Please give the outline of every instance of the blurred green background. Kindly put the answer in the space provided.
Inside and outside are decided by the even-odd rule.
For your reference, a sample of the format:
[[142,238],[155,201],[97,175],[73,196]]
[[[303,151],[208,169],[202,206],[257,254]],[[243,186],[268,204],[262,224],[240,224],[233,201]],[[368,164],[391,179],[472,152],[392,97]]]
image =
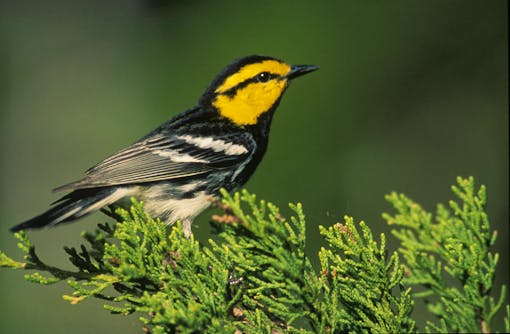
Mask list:
[[[170,117],[194,105],[209,81],[231,60],[249,54],[271,55],[295,64],[318,64],[321,70],[296,81],[287,92],[273,122],[270,145],[265,159],[246,188],[283,207],[289,202],[302,201],[308,217],[309,251],[314,258],[320,244],[317,226],[334,224],[346,214],[367,222],[376,233],[388,231],[380,213],[392,210],[382,197],[393,190],[403,192],[433,211],[436,202],[445,202],[452,197],[450,186],[458,175],[471,176],[488,187],[490,220],[499,233],[497,250],[502,256],[496,284],[508,283],[508,220],[508,1],[248,1],[90,1],[81,3],[64,1],[0,1],[0,222],[0,248],[13,256],[19,255],[14,238],[7,232],[7,228],[45,210],[50,202],[58,198],[50,189],[81,177],[85,169],[134,141]],[[98,302],[88,301],[72,307],[60,297],[63,291],[70,291],[64,283],[46,288],[25,282],[22,272],[4,270],[0,272],[0,333],[140,333],[137,317],[110,316]],[[52,263],[67,266],[62,246],[80,244],[80,232],[106,219],[98,213],[77,224],[30,233],[42,257]],[[206,213],[193,226],[200,240],[206,240],[210,231]]]

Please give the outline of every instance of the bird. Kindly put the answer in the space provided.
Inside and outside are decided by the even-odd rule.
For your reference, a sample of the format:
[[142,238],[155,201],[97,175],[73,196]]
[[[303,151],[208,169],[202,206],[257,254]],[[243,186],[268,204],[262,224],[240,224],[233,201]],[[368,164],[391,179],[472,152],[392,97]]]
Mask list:
[[66,195],[51,204],[47,211],[11,228],[10,232],[54,226],[75,221],[105,207],[129,207],[129,200],[132,196],[143,202],[145,211],[167,224],[181,221],[184,235],[189,238],[192,233],[191,226],[193,219],[220,197],[222,187],[229,192],[239,189],[250,179],[266,152],[272,118],[291,80],[319,69],[314,65],[290,65],[279,59],[267,56],[251,55],[236,59],[228,65],[213,79],[199,99],[197,105],[173,117],[131,145],[108,157],[86,171],[82,179],[58,187],[53,191],[68,191]]

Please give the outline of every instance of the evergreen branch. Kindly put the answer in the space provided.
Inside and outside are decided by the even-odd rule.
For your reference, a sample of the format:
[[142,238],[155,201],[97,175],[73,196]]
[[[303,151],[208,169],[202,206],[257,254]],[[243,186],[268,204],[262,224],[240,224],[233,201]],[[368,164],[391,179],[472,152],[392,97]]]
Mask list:
[[[164,224],[151,218],[143,209],[143,204],[134,200],[129,210],[120,209],[108,214],[119,221],[113,224],[99,224],[95,231],[82,234],[86,243],[77,247],[64,247],[75,271],[63,270],[45,263],[38,256],[26,233],[22,232],[15,234],[25,261],[16,261],[0,251],[0,267],[34,271],[24,277],[31,282],[49,284],[65,280],[73,292],[63,295],[72,305],[93,297],[104,300],[106,309],[115,314],[127,315],[138,311],[145,332],[156,333],[280,333],[413,332],[417,330],[411,312],[416,298],[430,298],[429,311],[438,318],[436,322],[429,321],[425,330],[430,332],[469,331],[490,332],[492,319],[505,304],[506,286],[502,287],[498,298],[492,297],[494,275],[500,255],[489,252],[498,235],[491,230],[485,210],[486,196],[483,186],[475,193],[473,179],[460,180],[453,190],[460,202],[449,202],[449,208],[439,205],[434,216],[403,195],[392,194],[387,197],[397,211],[397,215],[383,215],[389,223],[397,227],[392,231],[402,244],[398,252],[388,253],[385,234],[375,239],[367,224],[345,216],[344,222],[328,227],[318,227],[326,243],[319,252],[320,268],[315,270],[306,254],[306,221],[301,204],[291,205],[286,219],[275,205],[257,199],[246,191],[230,195],[224,192],[220,207],[226,215],[213,217],[214,236],[204,245],[185,237],[179,224],[167,230]],[[509,330],[510,308],[506,305],[505,328]],[[425,287],[424,291],[410,291],[417,286]]]
[[[47,264],[40,260],[36,253],[35,248],[24,231],[21,231],[14,234],[18,241],[18,247],[25,253],[24,258],[25,262],[16,261],[9,257],[4,253],[0,251],[0,267],[4,267],[14,269],[37,270],[35,273],[24,275],[26,280],[46,285],[56,283],[66,279],[85,280],[94,279],[94,276],[80,271],[75,272],[61,269]],[[47,277],[40,274],[40,272],[48,272],[52,277]]]
[[506,305],[506,314],[504,319],[505,325],[505,332],[508,333],[510,332],[510,305]]
[[[331,302],[339,304],[344,308],[324,308],[325,315],[332,332],[380,332],[384,333],[395,332],[414,332],[415,322],[410,317],[413,303],[410,297],[410,289],[398,288],[396,292],[392,290],[401,284],[403,276],[403,267],[399,263],[398,253],[393,253],[389,258],[385,246],[385,236],[381,233],[380,246],[373,238],[371,232],[364,222],[359,222],[359,230],[351,217],[344,217],[345,223],[326,228],[320,226],[321,234],[325,236],[329,249],[323,248],[319,253],[323,281],[334,299],[324,303],[327,305]],[[335,323],[335,319],[343,320]]]
[[[421,286],[426,289],[425,293],[414,294],[414,298],[434,295],[439,297],[439,302],[428,301],[430,312],[440,320],[439,325],[428,321],[427,332],[481,332],[486,333],[491,331],[490,322],[503,305],[506,288],[504,285],[497,303],[490,296],[493,287],[494,275],[499,255],[490,253],[490,248],[496,242],[496,232],[491,232],[489,221],[485,212],[486,192],[482,185],[476,193],[473,178],[464,179],[457,178],[458,185],[451,188],[454,194],[461,200],[461,204],[450,200],[449,209],[443,205],[438,205],[434,221],[430,214],[404,195],[393,193],[386,198],[394,206],[398,213],[394,216],[387,214],[382,215],[390,224],[399,227],[392,232],[402,243],[400,251],[406,261],[407,276],[405,282],[412,286]],[[457,281],[461,288],[452,286],[452,280]]]

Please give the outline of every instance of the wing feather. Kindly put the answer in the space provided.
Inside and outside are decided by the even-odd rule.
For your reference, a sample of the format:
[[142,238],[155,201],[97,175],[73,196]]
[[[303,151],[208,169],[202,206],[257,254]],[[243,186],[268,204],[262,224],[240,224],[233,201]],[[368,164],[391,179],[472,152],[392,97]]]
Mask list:
[[217,137],[204,136],[208,145],[219,143],[233,145],[235,137],[235,144],[246,149],[235,153],[217,148],[222,146],[201,147],[197,145],[196,138],[201,141],[201,137],[193,137],[195,141],[185,140],[189,137],[164,134],[156,134],[143,139],[107,158],[95,166],[87,170],[85,178],[62,186],[55,189],[57,191],[61,190],[89,188],[127,184],[136,184],[188,177],[208,173],[218,169],[233,168],[249,159],[256,146],[255,141],[249,132],[239,132]]

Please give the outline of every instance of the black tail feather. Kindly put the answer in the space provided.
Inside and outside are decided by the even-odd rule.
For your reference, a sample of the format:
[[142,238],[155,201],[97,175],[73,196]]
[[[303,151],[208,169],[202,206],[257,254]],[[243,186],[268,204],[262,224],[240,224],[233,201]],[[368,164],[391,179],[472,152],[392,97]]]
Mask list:
[[47,226],[53,226],[63,223],[70,222],[83,217],[97,210],[90,208],[94,205],[110,196],[115,190],[114,188],[96,188],[92,189],[84,189],[76,190],[70,193],[53,203],[55,205],[45,212],[33,218],[15,226],[9,229],[12,232],[29,229],[38,229]]

